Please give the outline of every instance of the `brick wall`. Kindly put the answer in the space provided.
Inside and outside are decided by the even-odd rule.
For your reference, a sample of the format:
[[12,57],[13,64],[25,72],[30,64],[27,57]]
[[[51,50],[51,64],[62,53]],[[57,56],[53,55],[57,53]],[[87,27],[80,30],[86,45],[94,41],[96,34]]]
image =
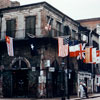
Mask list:
[[20,3],[16,1],[13,1],[13,2],[9,0],[0,0],[0,10],[2,8],[11,7],[20,6]]
[[100,24],[100,19],[96,20],[91,20],[85,21],[84,19],[81,23],[81,21],[78,22],[83,26],[89,28],[95,29],[97,24]]
[[0,0],[0,10],[2,8],[11,7],[11,3],[10,0]]
[[13,7],[18,6],[20,6],[20,3],[16,1],[12,1],[14,2],[11,1],[11,6]]

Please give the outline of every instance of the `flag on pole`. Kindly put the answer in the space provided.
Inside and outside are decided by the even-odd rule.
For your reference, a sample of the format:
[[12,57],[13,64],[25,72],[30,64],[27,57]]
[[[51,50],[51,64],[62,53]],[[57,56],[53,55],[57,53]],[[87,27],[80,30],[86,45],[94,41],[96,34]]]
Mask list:
[[45,29],[46,31],[50,31],[51,29],[51,27],[50,22],[52,18],[50,17],[47,24],[46,23]]
[[69,38],[58,38],[58,56],[63,57],[68,56],[68,48],[69,44],[68,46]]
[[8,54],[10,56],[14,56],[13,43],[13,38],[8,36],[6,36],[6,41]]

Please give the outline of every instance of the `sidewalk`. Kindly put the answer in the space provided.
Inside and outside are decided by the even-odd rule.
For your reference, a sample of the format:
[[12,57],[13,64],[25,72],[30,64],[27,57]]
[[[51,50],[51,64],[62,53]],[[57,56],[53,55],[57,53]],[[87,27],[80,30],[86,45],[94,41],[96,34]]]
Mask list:
[[[100,97],[100,93],[93,93],[95,94],[91,94],[90,93],[89,98],[93,98],[91,99],[95,98]],[[80,100],[80,98],[76,97],[72,98],[74,97],[71,97],[70,100]],[[85,100],[86,100],[86,99],[85,98]]]
[[[61,97],[59,98],[50,98],[46,99],[48,98],[43,99],[39,99],[31,98],[0,98],[0,100],[62,100]],[[93,98],[91,99],[95,98],[100,97],[100,93],[97,93],[89,95],[89,98]],[[79,100],[81,99],[76,96],[70,96],[70,99],[68,100]],[[67,100],[67,99],[68,98],[64,99]],[[85,100],[86,100],[86,99],[85,98]]]

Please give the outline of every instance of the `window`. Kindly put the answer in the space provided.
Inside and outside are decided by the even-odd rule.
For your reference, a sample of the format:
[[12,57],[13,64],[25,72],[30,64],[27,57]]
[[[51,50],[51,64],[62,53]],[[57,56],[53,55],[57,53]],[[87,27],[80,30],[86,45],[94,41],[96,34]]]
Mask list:
[[76,32],[77,31],[73,30],[72,31],[71,37],[74,39],[75,39]]
[[47,16],[47,23],[51,25],[52,27],[53,25],[53,19],[51,17]]
[[6,35],[14,38],[15,37],[16,25],[16,19],[10,19],[12,20],[7,20],[6,23]]
[[47,25],[48,23],[51,27],[51,30],[49,30],[49,35],[53,35],[53,28],[52,30],[53,26],[53,18],[52,18],[49,16],[47,16]]
[[70,28],[68,26],[64,26],[64,34],[62,35],[66,35],[64,36],[69,35],[70,35]]
[[61,23],[59,22],[57,22],[57,36],[60,36],[61,34]]
[[27,18],[26,16],[25,29],[25,33],[29,33],[30,34],[35,35],[35,30],[36,26],[35,28],[36,22],[36,16],[28,16]]

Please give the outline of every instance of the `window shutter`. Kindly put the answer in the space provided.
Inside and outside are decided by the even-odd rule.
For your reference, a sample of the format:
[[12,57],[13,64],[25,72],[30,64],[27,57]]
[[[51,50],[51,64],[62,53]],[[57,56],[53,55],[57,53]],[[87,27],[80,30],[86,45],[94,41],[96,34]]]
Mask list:
[[12,20],[7,20],[6,23],[6,35],[14,38],[15,37],[16,25],[16,19],[10,19]]
[[30,17],[26,17],[26,23],[25,27],[26,29],[26,33],[29,33],[35,35],[35,29],[36,21],[36,17],[34,16],[28,16]]

